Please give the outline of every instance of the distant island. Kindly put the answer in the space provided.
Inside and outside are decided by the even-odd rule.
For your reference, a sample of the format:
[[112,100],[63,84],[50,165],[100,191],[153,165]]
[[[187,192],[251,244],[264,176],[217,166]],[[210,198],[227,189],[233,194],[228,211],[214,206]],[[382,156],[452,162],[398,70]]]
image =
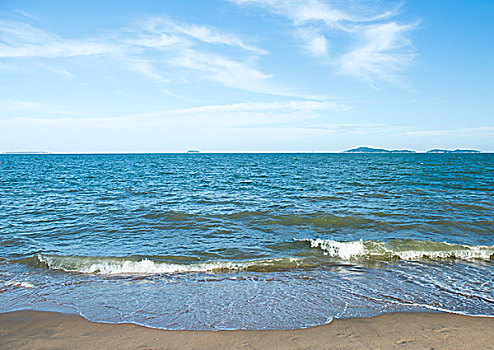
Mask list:
[[51,154],[53,153],[42,151],[10,151],[6,152],[1,153],[3,154]]
[[[344,151],[343,153],[417,153],[416,151],[410,150],[389,150],[376,148],[366,147],[360,147]],[[481,151],[475,150],[466,150],[458,149],[454,150],[433,149],[424,153],[477,153],[481,153]]]
[[416,153],[415,151],[409,150],[391,150],[381,149],[366,147],[359,147],[357,148],[344,151],[344,153]]
[[187,153],[200,153],[200,151],[198,150],[188,150]]
[[480,151],[476,150],[464,150],[460,149],[452,150],[434,149],[426,152],[427,153],[481,153]]

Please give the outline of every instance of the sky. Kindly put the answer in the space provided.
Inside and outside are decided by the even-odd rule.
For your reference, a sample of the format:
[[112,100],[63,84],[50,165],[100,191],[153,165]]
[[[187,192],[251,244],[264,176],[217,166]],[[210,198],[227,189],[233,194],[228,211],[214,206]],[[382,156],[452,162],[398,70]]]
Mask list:
[[138,1],[116,0],[0,0],[0,151],[41,151],[64,153],[177,152],[195,149],[205,152],[336,152],[360,146],[423,151],[435,148],[464,148],[494,152],[494,0],[416,0],[402,1],[370,0],[142,0]]

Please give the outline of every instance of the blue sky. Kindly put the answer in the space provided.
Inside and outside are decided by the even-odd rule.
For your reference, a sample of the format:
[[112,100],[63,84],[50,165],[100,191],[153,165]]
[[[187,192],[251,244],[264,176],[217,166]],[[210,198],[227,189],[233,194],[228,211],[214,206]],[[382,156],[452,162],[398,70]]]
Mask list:
[[276,0],[64,1],[1,1],[0,12],[0,151],[40,150],[54,152],[182,152],[192,148],[207,152],[332,152],[363,145],[396,149],[469,148],[494,152],[494,1],[426,0],[401,1],[341,0]]

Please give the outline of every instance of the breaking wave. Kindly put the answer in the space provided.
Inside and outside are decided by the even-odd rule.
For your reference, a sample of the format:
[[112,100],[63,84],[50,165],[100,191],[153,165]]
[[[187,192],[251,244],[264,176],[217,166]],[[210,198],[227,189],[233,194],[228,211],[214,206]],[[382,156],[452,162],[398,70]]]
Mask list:
[[358,240],[358,241],[341,242],[332,240],[316,239],[311,239],[307,238],[299,241],[303,241],[310,242],[311,247],[323,250],[324,254],[333,258],[345,260],[391,260],[395,259],[412,261],[450,259],[463,260],[494,260],[494,246],[468,245],[453,244],[445,242],[426,241],[407,239],[392,240],[387,242]]
[[[289,249],[299,248],[299,252],[293,257],[284,257],[233,261],[225,260],[186,263],[177,261],[164,261],[158,258],[79,256],[67,256],[39,254],[35,257],[36,262],[49,269],[80,273],[113,275],[120,274],[162,274],[210,272],[215,273],[243,271],[262,272],[278,271],[296,269],[308,269],[340,261],[364,263],[375,261],[392,261],[396,260],[413,261],[447,260],[452,261],[494,261],[494,246],[470,245],[453,244],[445,242],[424,241],[408,239],[394,240],[384,242],[378,241],[366,241],[362,240],[345,242],[325,239],[307,239],[296,239],[292,242],[287,244]],[[303,242],[311,244],[306,246]]]
[[284,258],[234,262],[232,261],[217,261],[185,264],[156,261],[146,258],[138,260],[128,258],[106,257],[88,257],[45,255],[40,254],[36,257],[41,263],[50,269],[61,270],[68,272],[90,273],[111,275],[116,274],[164,274],[183,273],[206,272],[258,271],[268,271],[297,268],[301,262],[301,259],[295,258]]

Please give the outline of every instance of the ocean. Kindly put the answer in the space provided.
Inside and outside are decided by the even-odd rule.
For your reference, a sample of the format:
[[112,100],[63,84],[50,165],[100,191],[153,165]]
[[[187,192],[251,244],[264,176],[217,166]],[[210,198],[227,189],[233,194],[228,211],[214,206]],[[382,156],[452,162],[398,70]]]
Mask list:
[[469,315],[494,316],[494,154],[163,154],[23,155],[3,154],[0,158],[0,312],[28,309],[77,313],[92,321],[111,323],[132,323],[164,329],[214,330],[233,329],[293,329],[325,324],[336,318],[366,317],[391,312],[412,311],[445,312]]

